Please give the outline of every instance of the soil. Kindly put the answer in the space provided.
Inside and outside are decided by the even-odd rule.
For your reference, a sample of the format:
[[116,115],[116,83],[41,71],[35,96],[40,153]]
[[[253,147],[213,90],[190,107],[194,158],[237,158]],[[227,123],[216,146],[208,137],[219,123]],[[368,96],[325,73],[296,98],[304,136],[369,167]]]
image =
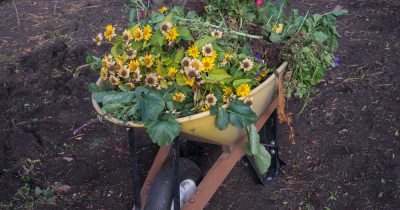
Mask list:
[[[19,14],[20,26],[12,2],[0,3],[0,92],[1,96],[0,105],[0,194],[1,209],[13,202],[13,209],[29,208],[34,209],[131,209],[134,203],[130,160],[126,129],[107,122],[90,124],[74,137],[72,132],[87,121],[97,117],[91,103],[91,95],[84,84],[94,82],[100,75],[86,67],[75,72],[78,67],[84,65],[87,54],[102,56],[112,47],[106,44],[97,47],[91,40],[109,24],[113,24],[120,34],[122,28],[126,27],[128,16],[125,4],[129,5],[128,1],[119,0],[63,1],[35,1],[22,0],[14,2]],[[303,107],[305,101],[295,98],[288,99],[288,111],[293,113],[296,144],[291,144],[288,125],[281,124],[279,128],[280,157],[288,163],[287,169],[273,184],[266,188],[254,183],[241,163],[236,165],[207,205],[207,209],[400,209],[399,134],[400,74],[396,66],[400,61],[400,42],[399,29],[400,5],[398,1],[383,0],[369,1],[351,0],[343,2],[323,0],[319,1],[291,0],[291,6],[298,9],[301,16],[307,12],[323,14],[330,11],[339,3],[350,12],[337,19],[336,26],[342,37],[339,41],[339,48],[334,54],[340,58],[340,65],[327,71],[323,81],[317,86],[318,90],[299,117],[295,117]],[[141,185],[148,173],[159,147],[151,141],[146,133],[136,132]],[[205,175],[222,152],[220,147],[202,143],[203,154],[197,163]],[[42,203],[32,190],[38,188],[54,187],[58,184],[72,187],[65,193],[57,192],[57,199],[51,204]],[[266,46],[270,65],[279,58],[277,52],[279,45]],[[31,190],[25,198],[18,194],[26,184]],[[266,53],[264,48],[253,49]],[[253,41],[252,46],[261,46]],[[27,173],[24,168],[30,169],[34,168]]]

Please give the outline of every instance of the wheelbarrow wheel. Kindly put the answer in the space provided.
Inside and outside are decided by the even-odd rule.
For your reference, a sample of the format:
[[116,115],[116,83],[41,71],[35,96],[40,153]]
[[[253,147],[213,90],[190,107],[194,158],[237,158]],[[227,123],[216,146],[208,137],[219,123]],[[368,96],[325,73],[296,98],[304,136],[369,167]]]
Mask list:
[[[155,179],[150,191],[147,201],[145,210],[170,210],[173,202],[173,195],[172,191],[173,187],[173,161],[169,161],[169,162],[165,164],[159,172]],[[186,158],[180,158],[179,168],[181,185],[180,183],[180,193],[181,206],[185,203],[192,193],[195,191],[196,187],[200,182],[202,178],[201,170],[199,168],[194,162]]]

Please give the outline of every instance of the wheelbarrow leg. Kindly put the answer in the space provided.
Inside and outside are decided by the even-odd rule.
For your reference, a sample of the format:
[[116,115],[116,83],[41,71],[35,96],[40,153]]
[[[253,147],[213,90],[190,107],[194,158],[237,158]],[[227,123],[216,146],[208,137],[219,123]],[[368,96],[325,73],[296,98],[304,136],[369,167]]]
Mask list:
[[135,210],[140,210],[141,208],[140,188],[139,183],[138,169],[137,158],[135,140],[134,130],[133,128],[129,128],[129,135],[128,133],[129,140],[130,152],[132,168],[132,172],[134,191],[134,196],[135,206]]
[[179,165],[180,153],[179,136],[175,138],[173,142],[173,192],[174,210],[180,210],[180,180]]

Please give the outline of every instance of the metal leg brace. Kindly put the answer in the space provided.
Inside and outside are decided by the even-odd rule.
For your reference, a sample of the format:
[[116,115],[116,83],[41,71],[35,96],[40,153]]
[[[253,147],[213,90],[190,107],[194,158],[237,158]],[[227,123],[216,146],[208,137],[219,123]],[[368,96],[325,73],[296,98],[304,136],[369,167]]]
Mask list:
[[173,142],[173,194],[174,210],[180,210],[180,176],[179,167],[180,151],[179,140],[179,136],[175,138]]
[[140,187],[138,171],[137,157],[136,150],[135,139],[134,130],[133,128],[129,128],[129,135],[128,133],[129,140],[130,154],[131,158],[132,170],[133,183],[134,189],[134,196],[135,206],[135,210],[140,210],[141,208]]

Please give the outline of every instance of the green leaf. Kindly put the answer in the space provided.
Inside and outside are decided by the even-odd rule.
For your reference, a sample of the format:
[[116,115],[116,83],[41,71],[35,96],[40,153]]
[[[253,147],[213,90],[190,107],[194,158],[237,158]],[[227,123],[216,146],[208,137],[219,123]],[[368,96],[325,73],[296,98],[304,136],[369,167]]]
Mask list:
[[344,10],[333,11],[330,13],[336,16],[340,16],[346,13],[348,13],[348,10],[344,9]]
[[133,36],[134,34],[134,32],[138,27],[139,29],[140,23],[139,23],[134,26],[130,28],[131,35]]
[[189,31],[190,30],[185,29],[187,28],[181,27],[179,27],[178,26],[177,31],[179,35],[178,37],[179,37],[184,40],[194,40],[192,36]]
[[230,75],[223,69],[214,69],[209,73],[208,78],[218,81],[223,80],[227,78],[232,78],[231,75]]
[[92,84],[85,83],[88,88],[90,92],[95,93],[93,92],[98,92],[99,90],[99,88],[97,84],[95,83],[90,83]]
[[318,31],[314,33],[313,34],[317,41],[322,42],[324,42],[329,36],[321,32]]
[[94,139],[94,140],[89,146],[89,147],[100,146],[104,144],[104,140],[100,139]]
[[117,50],[116,46],[113,46],[111,49],[111,53],[114,58],[116,58],[118,54],[117,55]]
[[144,123],[144,127],[148,128],[147,129],[147,132],[154,143],[156,143],[161,146],[165,145],[169,145],[174,139],[174,138],[178,136],[180,132],[180,125],[178,121],[172,118],[170,118],[166,120],[151,120]]
[[219,108],[218,106],[212,106],[210,109],[210,115],[213,116],[218,112]]
[[135,50],[139,50],[142,46],[142,43],[140,42],[132,42],[132,43],[131,47]]
[[184,50],[183,48],[180,48],[177,52],[175,56],[175,57],[174,61],[178,63],[180,63],[183,58]]
[[386,182],[382,177],[381,182],[382,184],[386,184]]
[[95,101],[99,103],[103,102],[104,96],[109,95],[114,95],[116,91],[112,90],[110,91],[94,92],[94,96],[92,97]]
[[46,202],[50,204],[53,203],[54,199],[52,196],[51,198],[47,198],[46,201]]
[[150,89],[148,89],[148,93],[143,95],[142,94],[142,99],[139,101],[142,118],[142,121],[146,121],[149,119],[155,119],[158,114],[162,111],[165,105],[165,102],[162,95],[156,90]]
[[174,14],[172,11],[170,14],[165,17],[164,22],[172,22]]
[[247,137],[250,143],[250,150],[251,154],[256,155],[258,154],[259,150],[259,146],[263,146],[261,145],[260,144],[260,137],[258,133],[257,128],[253,125],[255,124],[251,124],[246,127],[246,131]]
[[314,23],[316,23],[320,20],[321,20],[323,16],[319,14],[315,14],[311,17],[313,17]]
[[327,41],[328,45],[332,51],[336,50],[338,47],[338,43],[337,39],[333,33],[331,36],[330,35]]
[[217,120],[217,126],[219,130],[225,130],[227,128],[229,120],[229,113],[226,109],[222,108],[218,111]]
[[269,167],[270,167],[271,161],[271,156],[269,152],[268,152],[264,146],[260,145],[258,155],[254,155],[255,162],[257,167],[261,174],[263,174],[267,172]]
[[156,72],[162,76],[166,76],[166,72],[162,62],[160,60],[157,65],[156,71],[158,71]]
[[35,193],[36,195],[40,195],[42,192],[42,190],[38,187],[35,188]]
[[135,9],[131,9],[130,13],[129,14],[129,22],[133,22],[135,15]]
[[223,104],[223,95],[220,89],[218,88],[215,89],[215,94],[214,94],[217,100],[217,104],[218,106],[222,106]]
[[112,94],[103,96],[103,104],[107,104],[122,103],[128,103],[132,102],[133,98],[136,96],[135,92],[118,92],[111,95]]
[[182,86],[186,84],[186,82],[182,75],[179,73],[177,73],[176,76],[176,80],[178,85]]
[[248,12],[245,17],[248,21],[252,22],[254,18],[255,17],[252,13]]
[[164,89],[168,89],[168,87],[167,82],[166,84],[164,80],[160,80],[160,84]]
[[120,87],[118,88],[125,92],[129,92],[131,88],[125,85],[121,85],[117,86]]
[[279,42],[283,40],[281,36],[274,31],[272,31],[269,38],[271,42]]
[[229,119],[232,125],[240,129],[245,127],[253,123],[257,122],[257,116],[252,110],[249,105],[245,104],[237,99],[235,99],[235,100],[231,102],[227,110],[228,111],[230,112]]
[[241,80],[236,80],[233,82],[233,86],[235,90],[236,89],[243,84],[249,84],[249,86],[251,86],[250,83],[251,82],[253,81],[250,79],[239,79]]
[[199,51],[201,51],[203,46],[206,44],[212,43],[218,38],[216,37],[205,37],[205,38],[198,40],[193,44],[196,46],[197,46]]
[[246,55],[247,56],[252,56],[251,49],[251,48],[247,43],[245,46],[239,49],[239,53],[242,54]]

